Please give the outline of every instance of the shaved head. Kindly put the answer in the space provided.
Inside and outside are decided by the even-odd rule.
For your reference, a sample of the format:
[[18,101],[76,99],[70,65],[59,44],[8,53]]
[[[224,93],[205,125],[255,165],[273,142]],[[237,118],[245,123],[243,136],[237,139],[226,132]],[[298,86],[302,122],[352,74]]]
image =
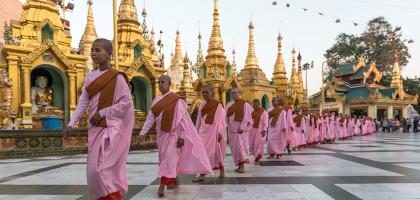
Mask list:
[[171,83],[171,77],[167,75],[161,75],[159,78],[159,80],[162,80],[166,82]]
[[233,100],[235,101],[239,100],[241,91],[240,90],[238,87],[233,87],[235,88],[232,88],[231,92]]

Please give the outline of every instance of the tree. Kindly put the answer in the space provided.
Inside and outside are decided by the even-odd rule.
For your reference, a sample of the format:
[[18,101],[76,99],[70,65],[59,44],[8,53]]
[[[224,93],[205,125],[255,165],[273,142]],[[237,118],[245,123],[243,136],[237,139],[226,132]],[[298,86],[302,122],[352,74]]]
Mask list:
[[368,62],[375,61],[379,71],[385,76],[392,74],[392,67],[396,57],[398,57],[400,67],[402,68],[408,64],[408,60],[411,56],[408,50],[407,44],[413,42],[412,40],[402,39],[401,27],[398,26],[394,28],[384,17],[376,17],[368,22],[366,30],[360,35],[351,35],[344,33],[339,34],[336,39],[336,43],[329,49],[328,49],[324,55],[327,59],[329,68],[335,69],[341,65],[353,62],[357,62],[358,58],[362,55]]
[[[407,79],[403,79],[403,83],[404,91],[408,94],[413,95],[420,94],[420,85],[418,80],[414,79],[405,78]],[[420,111],[420,101],[418,101],[417,105],[413,105],[414,108],[418,111]]]

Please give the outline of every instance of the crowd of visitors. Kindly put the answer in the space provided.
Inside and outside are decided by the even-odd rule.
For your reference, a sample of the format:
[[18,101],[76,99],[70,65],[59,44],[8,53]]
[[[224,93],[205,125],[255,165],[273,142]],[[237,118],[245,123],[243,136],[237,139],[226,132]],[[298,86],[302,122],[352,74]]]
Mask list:
[[384,119],[381,121],[375,120],[376,125],[378,131],[380,126],[382,127],[382,132],[389,132],[398,133],[402,132],[403,133],[407,133],[411,132],[416,133],[418,132],[419,124],[419,117],[415,117],[411,119],[409,118],[399,118],[397,117],[393,119]]

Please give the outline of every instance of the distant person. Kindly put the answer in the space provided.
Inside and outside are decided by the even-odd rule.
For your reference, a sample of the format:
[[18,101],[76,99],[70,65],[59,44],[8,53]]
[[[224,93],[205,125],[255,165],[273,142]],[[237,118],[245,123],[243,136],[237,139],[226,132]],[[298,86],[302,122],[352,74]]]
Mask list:
[[388,119],[384,119],[383,121],[382,128],[382,132],[390,132],[389,127],[389,120]]
[[402,118],[402,121],[403,133],[407,133],[408,131],[408,122],[406,118]]
[[413,121],[413,132],[416,133],[417,133],[418,129],[419,121],[419,117],[415,117],[415,119]]

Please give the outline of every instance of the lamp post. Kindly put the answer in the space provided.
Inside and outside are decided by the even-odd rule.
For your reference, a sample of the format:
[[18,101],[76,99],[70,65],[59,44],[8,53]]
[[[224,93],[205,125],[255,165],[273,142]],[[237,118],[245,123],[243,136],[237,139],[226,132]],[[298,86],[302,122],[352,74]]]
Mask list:
[[324,109],[325,98],[324,95],[324,64],[328,62],[330,60],[327,60],[323,62],[322,61],[321,70],[322,68],[321,73],[322,73],[321,76],[322,80],[321,89],[321,99],[320,108],[320,112],[321,114]]
[[310,64],[308,63],[303,64],[303,66],[302,70],[306,71],[305,72],[305,96],[309,96],[308,95],[307,79],[308,75],[307,74],[308,70],[313,68],[314,67],[314,63],[313,60]]

